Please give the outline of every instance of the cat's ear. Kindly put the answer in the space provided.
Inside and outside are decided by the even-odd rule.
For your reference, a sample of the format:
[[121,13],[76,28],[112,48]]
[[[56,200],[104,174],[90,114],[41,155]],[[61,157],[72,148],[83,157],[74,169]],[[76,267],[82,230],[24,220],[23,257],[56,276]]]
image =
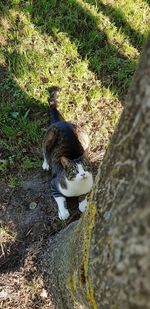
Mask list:
[[63,156],[62,156],[60,160],[63,167],[66,168],[69,166],[70,162],[71,161],[67,158]]

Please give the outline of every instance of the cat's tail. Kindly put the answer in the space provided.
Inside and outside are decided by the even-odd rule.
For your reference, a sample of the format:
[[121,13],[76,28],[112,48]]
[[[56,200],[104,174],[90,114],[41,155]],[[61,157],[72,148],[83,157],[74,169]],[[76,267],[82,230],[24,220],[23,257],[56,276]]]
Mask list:
[[57,109],[58,100],[58,96],[60,91],[60,88],[57,86],[53,86],[48,89],[49,93],[49,113],[48,111],[49,119],[48,124],[50,125],[56,122],[63,120],[63,117],[62,117]]

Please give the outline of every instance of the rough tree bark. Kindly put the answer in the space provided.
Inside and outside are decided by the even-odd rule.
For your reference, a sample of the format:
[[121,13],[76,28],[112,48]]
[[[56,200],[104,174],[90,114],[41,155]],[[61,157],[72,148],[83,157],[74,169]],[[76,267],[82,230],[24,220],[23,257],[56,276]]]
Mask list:
[[130,90],[127,97],[126,106],[121,117],[118,127],[113,137],[109,148],[97,175],[95,187],[89,202],[88,208],[80,220],[71,224],[66,228],[49,240],[40,257],[41,261],[41,268],[46,279],[46,283],[53,296],[55,307],[60,309],[75,308],[120,308],[150,308],[150,211],[150,39],[149,37],[142,56]]

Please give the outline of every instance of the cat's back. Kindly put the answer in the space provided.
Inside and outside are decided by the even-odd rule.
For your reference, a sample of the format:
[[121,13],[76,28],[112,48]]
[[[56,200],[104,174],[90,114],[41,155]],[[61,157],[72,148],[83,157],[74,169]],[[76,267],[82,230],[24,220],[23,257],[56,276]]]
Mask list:
[[79,139],[78,135],[76,131],[76,126],[69,122],[65,121],[61,121],[57,123],[55,123],[55,125],[59,131],[59,136],[58,140],[59,146],[62,152],[62,155],[64,155],[68,157],[70,159],[74,159],[79,157],[83,154],[84,150],[83,146]]
[[50,128],[54,127],[53,128],[53,130],[56,130],[57,138],[53,151],[55,154],[55,156],[61,156],[59,155],[66,156],[67,156],[70,160],[78,158],[83,155],[85,149],[84,145],[85,146],[83,142],[82,144],[82,139],[84,142],[84,134],[80,129],[79,131],[78,127],[70,122],[66,121],[57,121],[59,122],[55,122]]
[[54,124],[55,128],[57,128],[59,133],[60,138],[65,138],[63,139],[69,140],[69,141],[78,139],[78,137],[76,133],[75,132],[75,127],[76,129],[75,124],[74,126],[71,122],[63,121],[59,121]]
[[58,128],[59,130],[64,131],[72,131],[74,127],[74,126],[71,122],[67,121],[63,120],[65,121],[59,121],[54,123],[54,126]]

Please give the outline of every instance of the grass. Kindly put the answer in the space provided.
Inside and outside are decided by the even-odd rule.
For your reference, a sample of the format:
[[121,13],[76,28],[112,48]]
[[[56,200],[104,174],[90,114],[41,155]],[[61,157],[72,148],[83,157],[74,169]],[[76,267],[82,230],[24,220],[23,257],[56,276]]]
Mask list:
[[93,160],[99,161],[102,157],[118,120],[127,91],[130,84],[142,49],[148,33],[149,19],[148,3],[144,0],[130,1],[119,0],[115,1],[78,0],[58,1],[54,0],[32,1],[10,0],[12,1],[0,2],[1,19],[0,34],[1,49],[0,60],[0,82],[1,108],[0,135],[1,139],[0,154],[0,169],[7,181],[14,186],[18,181],[18,176],[29,170],[37,169],[40,164],[40,150],[42,137],[47,125],[47,99],[48,95],[47,88],[51,85],[59,85],[62,89],[60,96],[60,109],[66,118],[84,127],[89,134],[91,140],[90,149],[90,154]]

